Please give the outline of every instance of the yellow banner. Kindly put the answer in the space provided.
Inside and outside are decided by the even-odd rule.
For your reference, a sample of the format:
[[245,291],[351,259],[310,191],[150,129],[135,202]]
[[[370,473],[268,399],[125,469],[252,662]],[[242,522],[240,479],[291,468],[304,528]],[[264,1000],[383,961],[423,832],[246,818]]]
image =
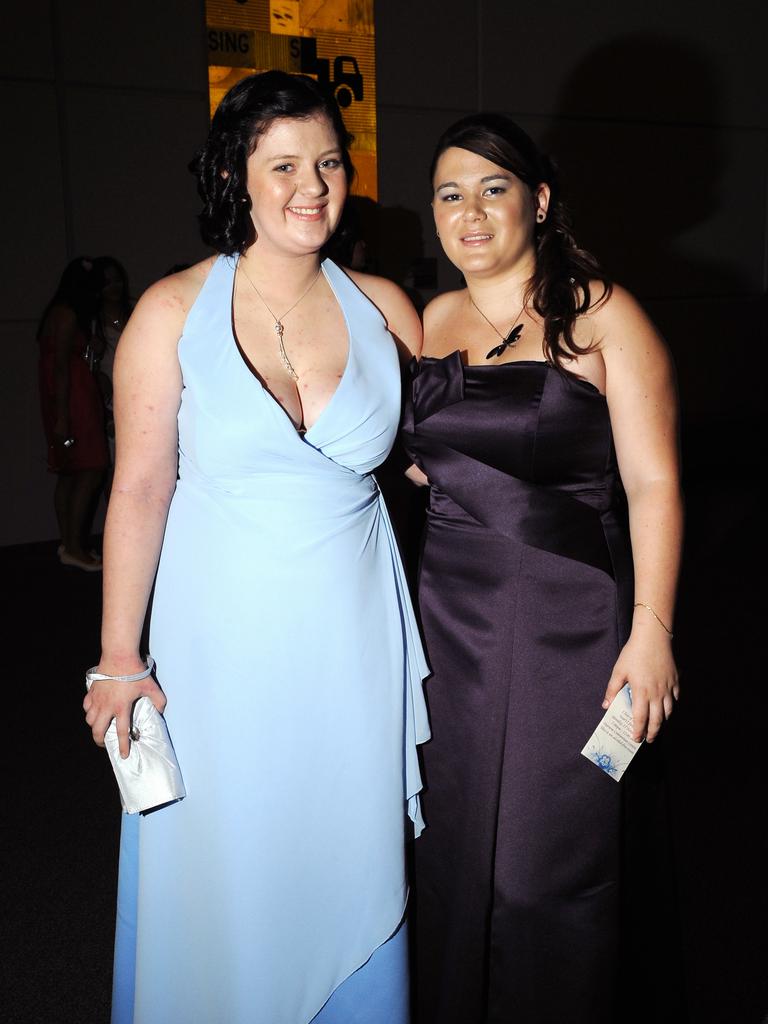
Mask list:
[[325,85],[335,96],[347,128],[354,137],[351,154],[357,173],[352,189],[354,194],[377,198],[375,43],[372,0],[206,0],[210,103],[212,115],[228,88],[247,75],[272,69],[309,75]]

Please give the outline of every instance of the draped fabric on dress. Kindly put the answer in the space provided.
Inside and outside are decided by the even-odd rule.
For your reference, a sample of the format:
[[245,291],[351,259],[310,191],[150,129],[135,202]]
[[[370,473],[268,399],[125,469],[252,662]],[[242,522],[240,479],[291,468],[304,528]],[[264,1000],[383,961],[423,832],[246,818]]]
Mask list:
[[615,953],[620,787],[579,754],[600,718],[604,689],[629,628],[632,600],[632,561],[606,400],[592,385],[540,361],[465,367],[457,351],[443,359],[424,358],[415,368],[411,400],[406,406],[405,443],[413,459],[431,479],[430,507],[420,572],[419,597],[427,654],[434,673],[426,688],[433,739],[424,746],[426,831],[416,850],[417,936],[420,1024],[610,1022]]
[[317,422],[302,436],[242,359],[231,328],[235,261],[219,257],[188,316],[178,351],[184,382],[179,418],[180,474],[165,533],[152,614],[151,648],[168,702],[166,716],[188,792],[187,799],[141,818],[125,818],[113,1012],[114,1024],[305,1024],[318,1012],[333,991],[397,930],[405,909],[404,826],[406,808],[420,832],[418,744],[429,735],[420,684],[427,671],[391,525],[372,471],[385,458],[394,440],[400,408],[400,378],[395,348],[381,315],[341,270],[327,260],[322,269],[345,315],[350,353],[337,390]]

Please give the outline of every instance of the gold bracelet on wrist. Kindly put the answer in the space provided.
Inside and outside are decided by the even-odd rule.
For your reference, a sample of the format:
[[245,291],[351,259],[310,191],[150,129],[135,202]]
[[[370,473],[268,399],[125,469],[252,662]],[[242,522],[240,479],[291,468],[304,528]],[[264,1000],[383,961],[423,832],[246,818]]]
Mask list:
[[665,624],[655,611],[650,605],[640,602],[636,602],[633,608],[642,607],[651,612],[651,613],[668,635],[671,638],[674,634]]

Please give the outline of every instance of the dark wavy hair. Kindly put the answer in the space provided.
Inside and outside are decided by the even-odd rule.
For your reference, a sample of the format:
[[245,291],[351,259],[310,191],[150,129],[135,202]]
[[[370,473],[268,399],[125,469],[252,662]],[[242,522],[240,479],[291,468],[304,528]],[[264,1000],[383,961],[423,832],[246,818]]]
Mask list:
[[198,190],[204,206],[198,218],[203,241],[219,252],[228,255],[243,253],[254,240],[254,231],[250,213],[251,205],[246,186],[246,162],[273,121],[279,118],[307,119],[318,114],[326,116],[332,125],[337,137],[348,182],[352,180],[354,172],[348,150],[351,141],[334,98],[313,79],[280,71],[270,71],[245,77],[230,89],[215,112],[206,143],[189,165],[198,178]]
[[96,257],[93,261],[94,270],[98,277],[99,287],[103,289],[106,283],[106,274],[109,269],[113,269],[119,278],[122,288],[122,300],[125,311],[129,313],[131,309],[129,280],[125,267],[114,257],[108,255],[104,256]]
[[130,297],[130,292],[127,272],[121,263],[116,258],[109,256],[101,256],[93,260],[94,273],[96,277],[99,292],[98,315],[95,321],[95,334],[102,342],[106,342],[103,314],[103,307],[104,299],[103,292],[107,282],[106,277],[107,273],[111,268],[115,271],[120,281],[122,292],[120,300],[121,315],[122,323],[126,323],[132,312],[133,307]]
[[562,368],[565,362],[589,351],[591,346],[581,346],[574,340],[574,327],[577,319],[593,306],[592,286],[595,281],[602,283],[602,292],[595,302],[603,302],[610,296],[612,285],[593,255],[578,246],[574,237],[568,212],[561,198],[557,167],[548,156],[540,152],[531,138],[508,115],[486,112],[464,117],[448,128],[438,141],[430,168],[430,180],[433,184],[436,165],[443,152],[452,147],[468,150],[511,172],[529,187],[533,198],[537,186],[543,183],[549,186],[551,194],[546,218],[543,223],[536,223],[535,236],[536,266],[525,293],[525,300],[544,321],[544,353],[548,361]]
[[74,313],[78,326],[84,333],[89,334],[98,309],[100,299],[99,278],[94,269],[93,261],[85,257],[78,257],[70,262],[64,269],[55,292],[47,304],[40,318],[36,337],[40,338],[51,309],[56,306],[66,307]]

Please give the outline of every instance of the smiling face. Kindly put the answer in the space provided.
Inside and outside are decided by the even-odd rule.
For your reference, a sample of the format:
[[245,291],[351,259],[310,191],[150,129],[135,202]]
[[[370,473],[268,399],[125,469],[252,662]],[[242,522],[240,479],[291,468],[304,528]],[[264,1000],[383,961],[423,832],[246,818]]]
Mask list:
[[259,247],[287,254],[302,255],[318,251],[330,237],[339,221],[347,192],[347,184],[341,149],[332,124],[324,115],[319,114],[306,119],[280,118],[273,121],[265,133],[258,138],[256,148],[247,161],[247,188],[252,203],[251,214]]
[[442,153],[435,167],[433,209],[437,231],[447,256],[465,275],[491,277],[521,269],[530,275],[535,261],[534,234],[538,210],[546,213],[550,190],[545,183],[532,189],[511,172],[477,154],[452,146]]

